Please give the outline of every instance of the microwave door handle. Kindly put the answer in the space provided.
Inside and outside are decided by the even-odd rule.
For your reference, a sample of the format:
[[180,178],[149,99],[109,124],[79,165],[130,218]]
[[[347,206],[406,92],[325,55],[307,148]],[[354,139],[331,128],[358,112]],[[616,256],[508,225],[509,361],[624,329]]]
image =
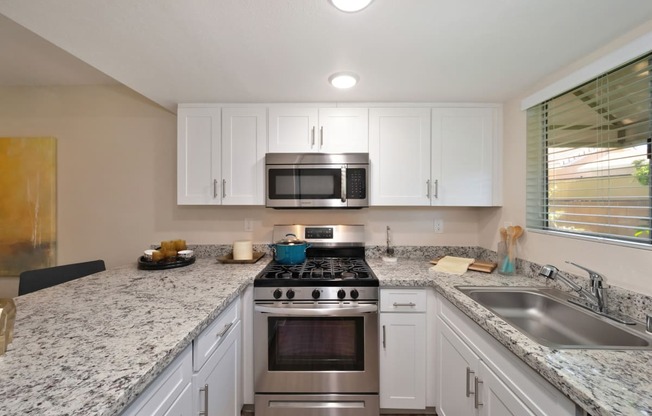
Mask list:
[[346,204],[347,200],[346,198],[347,192],[346,186],[347,188],[346,179],[346,166],[342,166],[341,169],[341,202]]

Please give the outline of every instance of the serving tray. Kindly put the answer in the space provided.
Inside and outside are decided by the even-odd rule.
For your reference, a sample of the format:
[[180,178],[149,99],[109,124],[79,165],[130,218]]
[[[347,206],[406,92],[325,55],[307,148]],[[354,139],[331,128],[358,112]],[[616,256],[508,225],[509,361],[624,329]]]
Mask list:
[[261,258],[265,256],[265,252],[252,252],[252,259],[248,260],[237,260],[233,259],[233,254],[232,252],[224,256],[216,258],[219,262],[227,264],[252,264],[257,262]]
[[144,256],[138,257],[138,268],[145,270],[162,270],[188,266],[194,263],[196,259],[195,255],[188,259],[174,258],[176,259],[164,259],[157,262],[146,260]]
[[[469,270],[487,273],[492,273],[495,268],[497,267],[497,263],[485,261],[477,260],[469,266],[468,269]],[[430,261],[430,263],[436,265],[441,258],[437,258]]]

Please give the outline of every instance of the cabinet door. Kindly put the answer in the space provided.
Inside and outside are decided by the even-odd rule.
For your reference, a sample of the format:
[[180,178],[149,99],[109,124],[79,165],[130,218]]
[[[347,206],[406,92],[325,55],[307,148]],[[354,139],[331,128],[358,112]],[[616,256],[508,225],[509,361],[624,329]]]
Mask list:
[[222,115],[222,205],[264,205],[264,158],[267,146],[266,131],[266,108],[222,108]]
[[318,113],[318,108],[288,107],[269,107],[269,128],[268,151],[276,153],[289,152],[314,152],[318,151],[317,135]]
[[480,414],[483,416],[534,416],[535,414],[502,382],[484,362],[480,362],[478,378],[483,382],[479,386],[479,400]]
[[206,362],[200,370],[193,375],[194,403],[195,415],[202,411],[207,415],[232,416],[239,416],[242,405],[241,382],[241,355],[240,351],[241,339],[241,326],[239,320],[231,329],[229,334]]
[[167,416],[189,416],[194,415],[193,411],[192,396],[192,385],[188,384],[181,394],[179,396],[168,410],[162,415]]
[[437,323],[437,334],[438,360],[437,364],[438,374],[437,391],[438,403],[437,412],[439,416],[478,415],[477,410],[474,405],[474,397],[477,393],[474,389],[474,378],[477,374],[479,361],[478,357],[448,326],[445,322],[439,319]]
[[494,156],[495,124],[494,120],[496,109],[492,108],[437,108],[432,110],[432,155],[433,205],[460,206],[493,206]]
[[425,371],[426,355],[426,315],[422,313],[380,313],[381,331],[380,350],[380,408],[425,409],[426,405],[425,396],[426,376]]
[[221,183],[220,163],[221,159],[220,136],[220,107],[183,107],[179,106],[178,110],[177,159],[177,201],[178,205],[191,204],[213,205],[221,203],[220,191]]
[[430,159],[431,155],[430,138],[430,110],[423,108],[371,108],[369,114],[370,123],[369,130],[369,151],[371,167],[371,205],[390,205],[397,206],[430,205]]
[[319,152],[342,153],[367,153],[369,149],[368,118],[368,109],[364,108],[324,108],[319,110]]

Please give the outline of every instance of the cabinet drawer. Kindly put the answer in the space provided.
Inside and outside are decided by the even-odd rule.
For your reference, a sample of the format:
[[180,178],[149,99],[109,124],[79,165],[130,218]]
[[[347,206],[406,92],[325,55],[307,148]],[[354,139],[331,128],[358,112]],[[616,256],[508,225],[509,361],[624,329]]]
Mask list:
[[194,371],[198,371],[204,364],[208,358],[213,352],[224,340],[234,327],[236,323],[240,320],[240,299],[237,298],[196,338],[193,345],[194,349],[193,360],[193,367]]
[[381,312],[403,312],[407,313],[422,312],[426,312],[426,289],[385,289],[380,291],[380,308]]

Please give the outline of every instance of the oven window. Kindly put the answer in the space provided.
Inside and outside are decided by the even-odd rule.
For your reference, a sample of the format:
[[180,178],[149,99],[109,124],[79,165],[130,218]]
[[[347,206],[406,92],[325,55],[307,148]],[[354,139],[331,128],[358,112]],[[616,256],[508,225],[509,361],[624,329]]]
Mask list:
[[364,371],[364,317],[268,317],[268,332],[269,336],[268,361],[270,371]]
[[339,199],[341,196],[341,169],[305,168],[307,169],[270,169],[268,181],[269,199]]

